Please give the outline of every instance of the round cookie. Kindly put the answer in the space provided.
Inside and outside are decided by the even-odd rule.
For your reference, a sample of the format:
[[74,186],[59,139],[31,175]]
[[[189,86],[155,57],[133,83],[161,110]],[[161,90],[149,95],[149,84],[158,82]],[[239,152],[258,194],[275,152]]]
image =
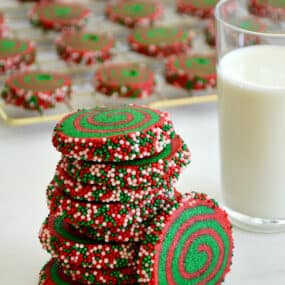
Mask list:
[[225,212],[219,207],[215,201],[208,199],[206,195],[193,193],[189,193],[177,198],[177,202],[170,210],[161,212],[152,222],[141,245],[138,260],[138,266],[139,282],[146,284],[156,285],[165,284],[177,284],[181,285],[192,284],[221,284],[230,268],[232,257],[233,245],[231,225]]
[[143,106],[128,105],[126,106],[110,108],[106,107],[98,107],[88,110],[82,110],[68,115],[58,122],[54,130],[53,143],[56,148],[65,155],[76,159],[89,160],[100,162],[110,161],[115,162],[138,159],[151,156],[162,151],[174,136],[173,126],[167,113],[151,109]]
[[48,198],[51,200],[48,202],[51,215],[58,216],[64,216],[67,223],[68,223],[76,227],[91,227],[97,231],[106,229],[115,231],[119,228],[127,228],[134,224],[139,224],[148,219],[154,217],[163,206],[169,198],[163,195],[156,195],[146,200],[144,200],[139,203],[130,203],[126,204],[118,203],[88,203],[72,199],[65,195],[58,189],[54,188],[55,189],[49,189],[49,193]]
[[55,107],[58,102],[62,102],[71,95],[71,83],[70,79],[66,76],[58,73],[53,72],[35,71],[27,71],[29,72],[16,73],[12,75],[6,80],[4,88],[1,95],[6,102],[18,106],[20,106],[26,109],[42,111],[51,108]]
[[215,7],[219,0],[177,0],[177,11],[180,13],[185,13],[190,15],[204,19],[208,18],[212,18],[214,15],[214,11]]
[[0,40],[0,74],[3,74],[9,71],[13,71],[25,68],[33,63],[35,59],[36,51],[34,43],[17,39],[8,38],[3,36]]
[[137,256],[138,244],[134,243],[98,243],[98,241],[89,239],[75,231],[74,228],[69,225],[65,222],[63,217],[56,217],[50,216],[44,223],[39,234],[39,238],[44,249],[48,252],[57,260],[62,264],[68,266],[73,266],[85,268],[100,269],[104,268],[109,269],[120,268],[128,266],[134,263]]
[[30,19],[33,24],[40,27],[45,30],[55,30],[60,31],[64,29],[79,29],[85,26],[87,20],[91,13],[91,11],[86,7],[78,3],[70,3],[58,1],[54,2],[42,2],[34,5],[30,13]]
[[108,63],[110,64],[103,65],[98,69],[95,75],[95,87],[97,91],[105,95],[110,96],[116,96],[130,98],[138,98],[147,97],[151,95],[154,91],[155,85],[155,81],[154,74],[152,70],[144,66],[139,64],[127,63]]
[[80,284],[74,282],[70,279],[69,279],[65,276],[64,275],[61,268],[60,267],[58,262],[52,259],[41,269],[39,276],[39,280],[38,285],[78,285]]
[[67,62],[71,62],[77,64],[81,64],[92,65],[101,62],[105,61],[111,58],[111,53],[113,46],[114,48],[115,43],[113,38],[105,34],[77,31],[70,31],[62,34],[57,38],[56,43],[57,52],[61,59]]
[[129,27],[139,26],[137,25],[147,26],[151,24],[162,16],[163,9],[162,5],[158,2],[154,0],[121,0],[107,5],[106,10],[106,14],[112,21],[120,23]]
[[190,152],[183,140],[177,135],[172,140],[170,144],[166,146],[162,152],[154,156],[147,158],[125,162],[115,163],[94,163],[86,161],[70,159],[70,158],[64,156],[58,164],[57,168],[59,172],[63,171],[76,179],[82,183],[101,185],[110,184],[121,189],[128,187],[148,187],[146,186],[160,187],[169,177],[173,177],[177,179],[182,169],[190,163]]
[[108,184],[102,185],[80,183],[72,177],[63,171],[56,171],[55,175],[48,187],[48,192],[53,190],[49,189],[57,188],[71,198],[76,200],[88,202],[113,203],[111,202],[130,203],[137,203],[142,200],[147,199],[153,195],[159,194],[169,196],[171,197],[173,195],[173,191],[171,191],[171,186],[175,180],[170,177],[167,181],[163,181],[159,188],[155,188],[151,186],[143,187],[134,187],[128,186],[121,188],[115,185]]
[[216,60],[215,56],[211,55],[205,56],[207,55],[197,54],[193,55],[187,54],[182,55],[174,56],[169,59],[166,64],[165,69],[165,75],[166,79],[169,83],[182,88],[189,90],[200,90],[212,88],[216,87]]
[[132,49],[137,52],[146,55],[151,56],[155,56],[166,57],[170,55],[177,54],[185,52],[190,48],[192,41],[192,32],[186,31],[180,28],[164,27],[152,27],[148,28],[137,28],[132,31],[128,39],[129,44]]
[[104,285],[109,284],[119,284],[124,285],[137,284],[138,277],[136,271],[136,266],[131,267],[131,266],[128,267],[109,270],[107,269],[99,269],[101,270],[91,268],[89,269],[78,267],[73,267],[69,266],[61,265],[62,270],[65,275],[75,282],[79,282],[80,284],[84,284],[88,285],[93,284],[100,284]]
[[248,8],[251,13],[257,16],[270,18],[277,21],[284,20],[285,18],[285,2],[282,0],[249,0],[248,3]]

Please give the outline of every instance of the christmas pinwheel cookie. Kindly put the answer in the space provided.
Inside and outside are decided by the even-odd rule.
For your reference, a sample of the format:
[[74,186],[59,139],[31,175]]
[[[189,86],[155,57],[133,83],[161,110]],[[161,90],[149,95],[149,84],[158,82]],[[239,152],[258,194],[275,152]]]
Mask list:
[[112,49],[114,48],[115,42],[113,38],[105,34],[95,33],[91,32],[75,31],[70,31],[64,33],[57,38],[56,43],[57,50],[58,54],[64,61],[79,64],[83,64],[90,65],[103,62],[111,58]]
[[95,75],[95,87],[97,91],[105,95],[110,96],[115,96],[129,98],[141,98],[150,96],[154,92],[155,86],[155,76],[152,70],[148,68],[141,64],[131,63],[108,63],[110,64],[103,65],[98,69]]
[[71,81],[67,76],[60,74],[52,72],[36,71],[29,71],[27,72],[16,73],[12,75],[6,80],[4,88],[2,92],[2,97],[7,103],[22,107],[26,109],[32,110],[36,110],[41,112],[46,109],[49,109],[55,107],[57,103],[65,101],[70,96],[71,92]]
[[0,74],[3,74],[7,72],[23,69],[30,65],[34,62],[36,53],[36,49],[34,43],[17,39],[2,37],[4,38],[0,38]]
[[204,19],[213,17],[214,13],[214,9],[216,5],[218,2],[218,0],[177,0],[177,8],[178,12],[183,13],[184,13]]
[[169,59],[166,64],[165,71],[165,75],[166,79],[169,83],[182,88],[189,90],[200,90],[212,88],[216,87],[216,60],[215,56],[204,55],[200,54],[192,55],[183,54],[183,55],[174,56]]
[[75,29],[79,29],[85,26],[86,22],[90,15],[91,11],[86,7],[78,3],[74,3],[59,1],[55,1],[47,2],[46,1],[39,3],[35,4],[30,13],[30,19],[33,24],[40,27],[45,30],[54,30]]
[[139,159],[151,156],[161,152],[170,142],[174,135],[173,125],[167,113],[142,106],[131,105],[127,105],[122,107],[98,107],[88,110],[85,109],[68,115],[58,122],[54,130],[53,139],[53,143],[57,150],[66,156],[78,159],[95,161],[99,162],[108,161],[115,162]]
[[112,21],[120,23],[129,27],[132,27],[140,25],[143,26],[147,26],[151,24],[162,16],[163,9],[162,4],[155,0],[120,0],[113,3],[108,4],[106,10],[106,14]]
[[285,18],[285,2],[282,0],[248,0],[248,5],[249,11],[253,14],[261,17],[265,17],[270,18],[274,20],[284,20]]
[[138,265],[139,283],[152,285],[195,284],[221,284],[230,268],[232,257],[233,245],[231,225],[226,213],[219,207],[215,201],[209,199],[203,194],[189,193],[177,198],[177,203],[167,210],[163,210],[151,223],[147,230],[145,238],[142,242],[138,259]]
[[137,28],[132,31],[128,39],[130,47],[135,51],[139,53],[150,56],[154,56],[165,57],[175,54],[183,53],[189,49],[191,45],[193,36],[193,32],[186,31],[180,28],[164,27],[151,27],[149,28]]

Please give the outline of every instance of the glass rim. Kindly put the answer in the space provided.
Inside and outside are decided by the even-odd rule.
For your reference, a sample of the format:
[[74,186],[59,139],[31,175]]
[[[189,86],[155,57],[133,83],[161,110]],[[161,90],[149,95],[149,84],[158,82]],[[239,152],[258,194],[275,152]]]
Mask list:
[[241,33],[258,36],[263,37],[268,37],[285,38],[285,32],[283,33],[264,32],[256,32],[247,30],[239,27],[224,20],[221,15],[220,10],[223,5],[228,2],[232,1],[234,0],[220,0],[217,4],[215,8],[215,18],[217,22],[228,27],[233,30],[237,31]]

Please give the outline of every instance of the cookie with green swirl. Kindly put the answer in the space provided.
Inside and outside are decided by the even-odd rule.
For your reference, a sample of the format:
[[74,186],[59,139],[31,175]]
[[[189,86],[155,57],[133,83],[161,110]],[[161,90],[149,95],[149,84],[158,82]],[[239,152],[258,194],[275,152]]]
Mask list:
[[49,216],[43,224],[39,234],[39,238],[43,248],[62,264],[66,266],[97,269],[97,270],[102,268],[107,269],[121,268],[133,265],[134,264],[137,256],[138,248],[138,243],[98,243],[98,241],[87,238],[76,231],[67,223],[65,221],[63,217],[59,217]]
[[249,0],[248,3],[248,8],[251,13],[257,16],[262,17],[270,18],[277,21],[280,20],[284,20],[285,18],[285,2],[282,0]]
[[182,170],[182,169],[190,163],[190,153],[188,148],[181,138],[177,135],[165,149],[159,154],[144,159],[115,163],[96,163],[80,160],[71,159],[67,157],[63,157],[58,164],[57,168],[59,172],[64,172],[78,180],[79,182],[87,184],[94,184],[103,186],[109,184],[120,189],[134,187],[140,187],[142,188],[150,186],[155,187],[161,187],[165,181],[171,177],[177,180]]
[[80,29],[84,27],[92,11],[85,6],[78,3],[71,3],[59,1],[44,2],[39,3],[35,4],[30,13],[30,19],[31,23],[35,25],[40,27],[45,30],[53,30],[60,31],[66,29]]
[[219,207],[215,201],[211,200],[204,194],[189,193],[177,198],[177,202],[166,211],[166,209],[151,222],[141,246],[138,259],[138,266],[139,282],[152,285],[173,284],[221,284],[230,268],[233,250],[233,243],[231,225],[226,213]]
[[94,65],[94,64],[103,62],[111,58],[112,54],[112,49],[114,48],[115,42],[113,38],[105,34],[84,31],[70,31],[62,34],[57,38],[56,43],[57,52],[60,58],[67,62],[71,62],[77,64]]
[[71,80],[65,75],[53,72],[37,71],[29,71],[27,72],[15,73],[6,80],[4,88],[1,95],[7,103],[22,107],[26,109],[42,112],[43,110],[53,108],[59,103],[64,101],[71,96]]
[[177,10],[179,13],[183,13],[187,14],[204,19],[208,18],[212,18],[214,15],[214,9],[216,5],[218,2],[218,0],[177,0]]
[[95,75],[95,87],[97,91],[107,96],[115,96],[129,98],[142,98],[151,96],[154,91],[155,87],[155,79],[153,71],[147,67],[143,65],[134,63],[109,63],[103,65],[99,67]]
[[193,33],[182,29],[183,28],[163,27],[141,27],[133,30],[130,35],[128,39],[129,44],[132,50],[137,52],[148,56],[161,57],[166,57],[175,54],[183,53],[190,49],[193,37]]
[[170,84],[189,90],[199,90],[208,89],[216,87],[216,60],[215,56],[211,55],[195,54],[185,54],[181,55],[175,56],[169,58],[166,64],[165,69],[165,75],[166,79]]
[[18,39],[15,39],[7,37],[2,37],[0,40],[0,74],[5,74],[5,73],[23,69],[34,63],[36,54],[36,48],[34,43],[30,41],[26,41]]
[[167,113],[152,109],[144,106],[126,105],[127,106],[109,107],[98,107],[88,110],[84,109],[65,116],[62,120],[58,122],[54,130],[53,139],[53,143],[57,150],[65,155],[76,159],[96,161],[97,162],[113,162],[126,161],[148,157],[161,152],[171,140],[174,136],[174,131],[172,123]]
[[152,24],[155,20],[159,19],[162,15],[163,9],[162,4],[155,0],[120,0],[113,3],[108,4],[106,8],[106,15],[113,21],[125,25],[129,27],[140,26],[148,26]]

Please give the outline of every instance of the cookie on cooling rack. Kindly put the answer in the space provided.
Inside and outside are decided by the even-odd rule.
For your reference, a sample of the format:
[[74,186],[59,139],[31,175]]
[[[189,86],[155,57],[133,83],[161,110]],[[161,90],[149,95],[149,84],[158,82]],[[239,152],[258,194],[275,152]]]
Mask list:
[[108,4],[106,8],[106,14],[112,21],[120,23],[129,27],[139,26],[137,25],[147,26],[151,24],[162,16],[163,9],[162,4],[155,0],[119,0],[119,1]]
[[145,55],[152,56],[166,57],[175,54],[183,53],[189,50],[192,42],[193,34],[191,31],[186,31],[181,28],[163,27],[141,27],[133,30],[130,35],[128,39],[129,44],[132,49],[137,52]]
[[169,83],[182,88],[189,90],[200,90],[212,88],[216,87],[216,59],[214,55],[207,55],[197,54],[193,55],[187,54],[182,54],[184,55],[173,56],[169,58],[166,64],[165,69],[165,75],[166,79]]
[[18,39],[14,39],[6,37],[2,37],[0,40],[0,74],[2,74],[13,71],[25,68],[33,63],[35,59],[36,51],[35,44],[30,41],[26,41]]
[[71,81],[67,76],[53,72],[35,71],[28,71],[13,74],[6,80],[4,88],[1,94],[3,98],[7,103],[22,107],[26,109],[33,110],[41,111],[55,107],[56,104],[65,100],[70,96],[71,92]]
[[270,18],[277,21],[280,20],[284,20],[285,18],[285,2],[281,0],[249,0],[248,3],[248,8],[251,13],[260,17],[265,17]]
[[61,59],[67,62],[70,62],[78,64],[82,64],[91,65],[105,61],[111,58],[112,54],[112,49],[114,48],[115,42],[113,38],[105,34],[91,32],[75,31],[70,31],[61,34],[56,40],[56,44],[57,52]]
[[43,30],[54,30],[75,29],[79,29],[84,27],[91,13],[90,9],[78,3],[62,2],[63,1],[47,2],[46,1],[39,3],[35,4],[30,13],[30,19],[32,23],[36,26],[40,26]]
[[155,86],[155,76],[152,70],[140,64],[128,63],[110,63],[99,67],[95,75],[95,82],[94,82],[96,90],[101,93],[108,96],[115,96],[129,98],[141,98],[150,96],[154,92]]
[[203,19],[210,18],[214,16],[214,11],[215,7],[219,0],[177,0],[177,10],[179,13],[183,13],[188,14],[192,16],[198,17]]

